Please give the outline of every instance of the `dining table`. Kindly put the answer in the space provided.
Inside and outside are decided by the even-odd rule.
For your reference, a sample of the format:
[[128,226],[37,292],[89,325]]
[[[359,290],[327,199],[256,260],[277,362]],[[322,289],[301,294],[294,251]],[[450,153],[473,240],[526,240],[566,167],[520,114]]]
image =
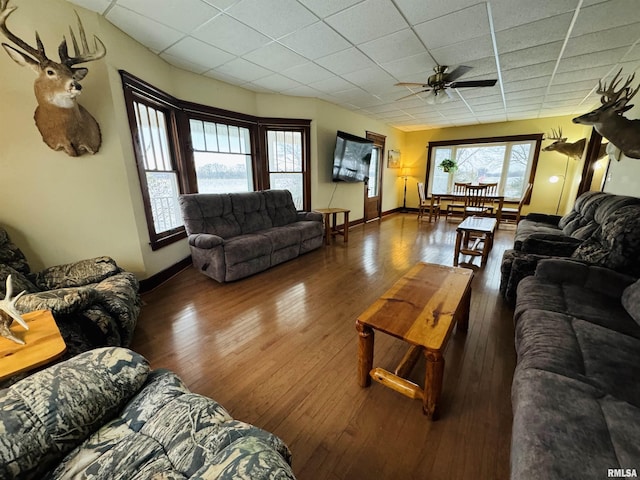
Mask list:
[[[431,222],[435,205],[443,201],[464,201],[466,197],[465,193],[460,194],[446,193],[431,193],[430,198],[430,208],[429,210],[428,221]],[[488,206],[497,205],[495,212],[495,216],[497,223],[497,227],[498,229],[501,221],[502,210],[504,203],[504,195],[486,195]]]

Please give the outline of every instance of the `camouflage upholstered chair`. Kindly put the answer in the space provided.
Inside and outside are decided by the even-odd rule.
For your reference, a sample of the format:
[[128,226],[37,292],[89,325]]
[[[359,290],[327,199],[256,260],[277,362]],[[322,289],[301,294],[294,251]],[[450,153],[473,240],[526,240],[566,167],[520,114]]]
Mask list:
[[67,346],[66,358],[97,347],[110,346],[128,346],[131,342],[141,305],[137,280],[133,274],[123,271],[110,257],[98,257],[69,264],[50,267],[36,273],[32,272],[23,253],[10,239],[6,231],[0,227],[0,298],[5,298],[6,278],[11,274],[15,294],[24,290],[28,292],[18,300],[16,306],[21,313],[39,310],[51,310]]

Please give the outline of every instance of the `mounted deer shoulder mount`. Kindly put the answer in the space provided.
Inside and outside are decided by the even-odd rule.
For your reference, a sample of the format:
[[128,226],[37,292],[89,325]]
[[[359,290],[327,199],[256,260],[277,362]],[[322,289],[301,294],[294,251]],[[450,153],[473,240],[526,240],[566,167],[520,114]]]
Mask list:
[[[562,137],[562,130],[559,126],[557,133],[555,129],[552,129],[552,134],[542,140],[554,140],[553,143],[542,149],[544,151],[556,151],[569,157],[577,160],[581,159],[585,149],[586,143],[586,138],[583,138],[574,143],[567,142],[567,137]],[[600,145],[599,151],[597,159],[599,159],[607,155],[607,150],[608,142]]]
[[601,95],[602,106],[590,112],[575,118],[571,121],[579,124],[592,125],[597,132],[618,148],[628,157],[640,159],[640,120],[629,120],[621,115],[634,106],[627,104],[640,89],[640,85],[634,90],[629,87],[634,78],[635,74],[630,76],[619,90],[615,90],[622,79],[618,78],[622,70],[621,68],[608,85],[603,86],[600,80],[597,93]]
[[0,31],[21,51],[5,43],[1,44],[12,59],[21,66],[28,66],[38,74],[33,86],[38,105],[34,115],[35,122],[44,142],[53,150],[64,150],[69,156],[77,156],[86,153],[94,154],[99,150],[101,143],[101,135],[99,125],[89,112],[77,102],[77,96],[81,93],[82,87],[79,82],[88,74],[88,68],[71,68],[75,65],[100,59],[106,54],[106,48],[99,38],[94,35],[94,48],[91,52],[81,20],[77,14],[81,52],[74,31],[69,28],[75,56],[69,56],[66,38],[64,37],[58,49],[60,63],[51,60],[46,56],[44,47],[37,32],[36,37],[37,49],[31,46],[11,32],[6,25],[7,19],[17,7],[8,5],[9,0],[0,0]]

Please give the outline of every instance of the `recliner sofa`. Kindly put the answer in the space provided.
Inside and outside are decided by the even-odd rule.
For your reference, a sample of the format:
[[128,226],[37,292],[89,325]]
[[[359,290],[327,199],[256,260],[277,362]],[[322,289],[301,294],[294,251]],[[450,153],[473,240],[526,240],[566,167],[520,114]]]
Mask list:
[[254,274],[313,250],[323,245],[323,234],[322,215],[314,212],[298,212],[289,190],[267,190],[255,192],[222,194],[183,194],[179,199],[194,266],[204,274],[220,282],[234,281]]
[[86,352],[34,374],[0,392],[0,479],[64,479],[73,478],[137,480],[160,479],[258,480],[295,479],[290,467],[291,454],[287,446],[275,435],[232,418],[224,408],[212,399],[190,392],[178,376],[167,370],[151,370],[145,358],[130,350],[117,347],[107,347]]
[[583,480],[607,478],[610,470],[638,473],[640,466],[640,314],[640,280],[608,269],[566,259],[547,259],[539,261],[535,275],[524,278],[519,285],[514,316],[517,362],[512,388],[513,422],[511,448],[511,479],[516,480]]
[[636,277],[640,276],[640,198],[618,195],[602,192],[586,192],[577,198],[571,211],[563,217],[533,213],[526,216],[517,226],[513,249],[504,251],[501,267],[500,292],[509,303],[514,303],[519,282],[527,276],[533,275],[537,264],[541,259],[553,257],[569,257],[589,264],[602,266]]

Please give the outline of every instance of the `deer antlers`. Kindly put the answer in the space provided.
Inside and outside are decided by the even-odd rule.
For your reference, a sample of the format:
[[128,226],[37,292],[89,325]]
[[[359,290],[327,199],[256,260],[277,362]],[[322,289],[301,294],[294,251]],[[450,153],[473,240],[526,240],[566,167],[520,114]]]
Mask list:
[[[80,51],[76,37],[71,27],[69,27],[70,36],[73,46],[75,56],[69,57],[66,37],[63,36],[63,40],[58,49],[61,63],[69,67],[74,65],[99,59],[106,55],[106,48],[100,39],[94,35],[94,52],[90,51],[85,31],[80,18],[76,11],[76,16],[78,23],[78,28],[82,49],[82,53]],[[37,49],[33,47],[10,31],[6,25],[6,19],[18,8],[14,6],[8,6],[9,0],[0,0],[0,29],[10,41],[36,59],[38,63],[42,63],[48,59],[46,55],[44,47],[37,31],[35,32],[36,37]],[[7,48],[13,48],[8,45],[3,44]]]
[[561,127],[559,127],[557,133],[556,130],[552,128],[552,136],[549,136],[548,139],[551,140],[559,140],[563,139],[562,135],[562,131]]
[[[622,67],[613,78],[608,86],[605,83],[604,88],[600,79],[596,93],[601,95],[601,102],[604,106],[615,107],[615,111],[620,115],[634,106],[626,104],[633,98],[640,88],[640,84],[634,91],[629,86],[634,79],[635,73],[627,77],[627,79],[622,87],[618,91],[614,91],[622,79],[618,78],[622,70]],[[624,95],[621,100],[620,98],[623,93]]]

